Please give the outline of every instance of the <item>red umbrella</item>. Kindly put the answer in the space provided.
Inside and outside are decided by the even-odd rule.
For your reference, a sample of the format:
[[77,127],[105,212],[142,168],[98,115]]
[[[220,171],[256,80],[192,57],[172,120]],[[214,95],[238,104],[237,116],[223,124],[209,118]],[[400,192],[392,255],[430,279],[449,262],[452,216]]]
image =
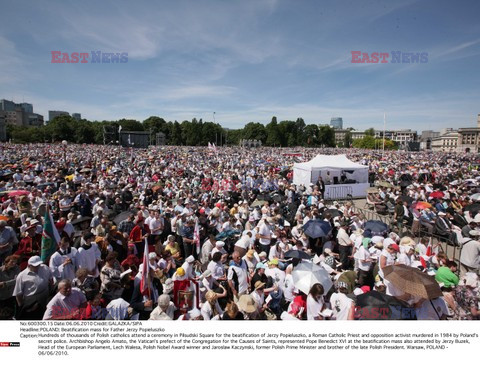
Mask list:
[[421,202],[417,202],[414,206],[414,208],[418,210],[422,210],[427,208],[431,208],[433,207],[430,203],[426,202],[425,202],[419,201]]
[[30,194],[30,191],[22,190],[14,190],[8,193],[9,198],[10,197],[14,197],[28,195]]
[[442,198],[444,197],[444,193],[441,191],[435,191],[431,193],[430,193],[429,197],[434,198]]

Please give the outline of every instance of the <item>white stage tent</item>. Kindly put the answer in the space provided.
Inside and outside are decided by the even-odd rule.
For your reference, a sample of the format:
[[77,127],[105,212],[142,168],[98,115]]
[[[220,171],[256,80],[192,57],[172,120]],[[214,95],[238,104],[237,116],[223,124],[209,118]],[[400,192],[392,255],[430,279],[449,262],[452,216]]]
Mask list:
[[353,197],[366,197],[366,190],[369,186],[368,179],[368,166],[362,165],[349,160],[345,155],[319,155],[307,162],[294,164],[293,171],[293,183],[297,185],[303,185],[307,186],[311,183],[315,183],[321,175],[326,185],[325,196],[326,199]]

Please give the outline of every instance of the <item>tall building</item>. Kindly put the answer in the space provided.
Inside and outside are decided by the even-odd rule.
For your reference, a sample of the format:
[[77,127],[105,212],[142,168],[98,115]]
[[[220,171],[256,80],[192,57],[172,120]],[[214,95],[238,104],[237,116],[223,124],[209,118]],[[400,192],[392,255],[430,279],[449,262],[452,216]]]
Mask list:
[[77,121],[80,121],[81,119],[81,114],[79,113],[72,113],[72,117]]
[[52,121],[55,117],[60,116],[69,116],[71,115],[67,112],[63,111],[49,111],[49,121]]
[[459,135],[458,131],[451,129],[447,129],[449,130],[445,130],[445,133],[440,135],[441,136],[436,137],[431,140],[431,151],[452,152],[456,152],[458,148]]
[[6,112],[0,110],[0,141],[4,142],[5,140],[6,142]]
[[439,137],[441,132],[437,131],[429,130],[425,130],[421,132],[420,143],[420,149],[425,150],[431,150],[431,144],[433,139]]
[[29,125],[40,126],[44,125],[44,119],[43,115],[38,114],[34,113],[30,113],[32,114],[26,114],[27,116],[28,123]]
[[5,123],[8,125],[16,125],[20,126],[25,124],[26,126],[27,122],[25,112],[24,113],[21,109],[17,109],[13,111],[5,111]]
[[29,103],[22,103],[18,104],[15,105],[19,105],[26,113],[33,113],[33,105]]
[[14,111],[16,107],[17,103],[16,105],[13,101],[2,99],[0,101],[0,111]]
[[332,117],[330,122],[330,126],[334,129],[343,129],[343,119],[340,117]]

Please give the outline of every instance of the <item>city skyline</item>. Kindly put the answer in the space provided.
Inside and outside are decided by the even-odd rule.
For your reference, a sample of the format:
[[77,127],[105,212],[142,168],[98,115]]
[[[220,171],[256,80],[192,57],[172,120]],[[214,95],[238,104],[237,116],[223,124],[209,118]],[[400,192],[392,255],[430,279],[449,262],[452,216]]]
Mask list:
[[[227,129],[241,128],[250,121],[268,124],[274,115],[279,121],[303,118],[306,124],[328,124],[332,117],[343,117],[343,127],[383,129],[383,113],[387,113],[387,129],[435,130],[475,126],[480,106],[478,59],[480,52],[480,25],[476,20],[480,4],[474,1],[379,1],[295,2],[269,0],[262,1],[224,2],[217,1],[172,3],[144,1],[134,5],[123,1],[98,3],[87,1],[88,7],[70,3],[34,3],[19,1],[4,7],[0,16],[0,49],[3,55],[0,61],[0,98],[33,104],[35,112],[47,117],[49,110],[79,112],[87,120],[145,119],[155,114],[168,121],[200,119],[217,122]],[[52,63],[52,50],[70,53],[79,52],[128,53],[128,62],[111,64]],[[352,63],[352,50],[367,53],[400,51],[404,53],[428,53],[428,61],[424,63]]]

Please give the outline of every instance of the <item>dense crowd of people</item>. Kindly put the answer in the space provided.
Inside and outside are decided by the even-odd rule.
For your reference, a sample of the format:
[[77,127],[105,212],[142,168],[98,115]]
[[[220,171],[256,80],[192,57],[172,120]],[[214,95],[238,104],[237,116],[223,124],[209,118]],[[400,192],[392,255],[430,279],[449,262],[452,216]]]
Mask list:
[[[95,319],[188,320],[459,319],[472,320],[479,317],[478,273],[480,264],[480,203],[475,202],[480,176],[474,154],[386,152],[348,149],[297,149],[294,156],[291,149],[255,148],[154,147],[147,150],[113,146],[41,144],[31,145],[2,144],[0,158],[0,319]],[[324,180],[304,186],[293,186],[291,167],[294,161],[307,160],[319,153],[335,154],[343,152],[352,160],[369,166],[371,187],[367,195],[367,205],[380,214],[390,214],[394,222],[378,229],[370,227],[353,201],[324,201]],[[426,296],[410,287],[418,281],[401,283],[392,276],[402,268],[409,268],[425,277],[425,283],[436,282],[440,294]],[[441,240],[460,250],[460,260],[451,260],[435,240]],[[320,225],[325,233],[314,237],[309,231],[311,225]],[[48,254],[44,245],[52,241],[57,247]],[[49,220],[53,220],[53,233],[47,231]]]

